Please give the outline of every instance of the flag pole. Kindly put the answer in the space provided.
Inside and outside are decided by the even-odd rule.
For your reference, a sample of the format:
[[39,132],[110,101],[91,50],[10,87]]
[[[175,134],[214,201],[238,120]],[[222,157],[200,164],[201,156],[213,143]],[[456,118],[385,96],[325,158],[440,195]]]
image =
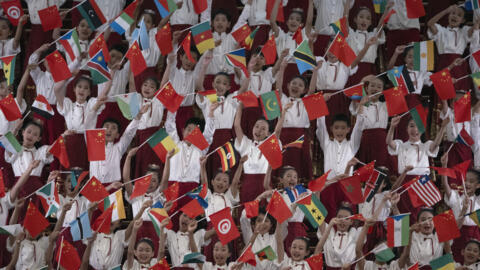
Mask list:
[[25,197],[23,198],[26,199],[34,195],[36,192],[49,184],[51,184],[49,183],[56,180],[52,180],[50,181],[49,181],[44,185],[37,189],[32,193]]
[[207,158],[212,154],[214,153],[219,149],[225,145],[222,145],[218,147],[212,151],[205,155],[205,158]]
[[462,172],[462,184],[465,196],[468,196],[467,193],[466,189],[465,180]]
[[29,110],[22,119],[23,122],[31,112],[31,110]]
[[403,194],[403,193],[411,188],[413,184],[410,185],[401,192],[400,191],[399,195]]
[[324,60],[329,50],[335,41],[335,40],[340,32],[338,32],[335,36],[331,43],[329,45],[326,51],[325,52],[324,57],[323,55]]
[[331,96],[333,96],[337,94],[342,93],[357,86],[362,85],[363,85],[363,82],[359,83],[355,85],[349,87],[335,92],[330,95]]
[[238,262],[238,258],[242,258],[240,257],[244,255],[244,254],[251,245],[252,247],[252,245],[250,242],[249,245],[247,245],[240,255],[241,256],[238,256],[236,261],[234,262]]
[[470,74],[463,76],[459,78],[454,78],[457,83],[459,81],[465,79],[471,76],[471,74]]
[[444,154],[444,155],[448,155],[449,152],[453,147],[455,143],[453,142],[449,147],[445,153]]
[[60,249],[59,252],[59,257],[57,266],[57,270],[61,269],[60,268],[61,262],[62,252],[64,237],[62,234]]
[[[241,204],[239,204],[237,205],[229,208],[232,210],[241,206],[243,205]],[[206,216],[198,220],[196,221],[199,222],[200,222],[206,219],[208,217]]]
[[388,71],[384,71],[386,72],[383,72],[379,74],[375,75],[375,77],[379,77],[387,73],[388,73]]
[[150,175],[154,175],[152,174],[147,174],[147,175],[140,177],[130,181],[125,182],[121,185],[123,186],[127,184],[135,182],[141,179]]

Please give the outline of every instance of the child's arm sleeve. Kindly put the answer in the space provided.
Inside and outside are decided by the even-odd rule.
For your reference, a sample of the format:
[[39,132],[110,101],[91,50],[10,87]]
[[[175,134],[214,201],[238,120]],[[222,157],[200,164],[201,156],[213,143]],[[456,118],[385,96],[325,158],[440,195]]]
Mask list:
[[178,143],[180,140],[177,131],[175,119],[176,119],[176,113],[167,112],[167,117],[165,123],[165,127],[166,131],[175,143]]
[[233,27],[232,30],[232,32],[236,30],[246,24],[248,19],[250,15],[251,5],[247,4],[246,4],[243,9],[237,21]]
[[395,149],[392,149],[391,147],[387,145],[388,152],[390,155],[394,155],[395,156],[399,154],[400,149],[399,149],[402,142],[401,140],[394,140],[395,145],[396,145]]
[[[213,117],[208,117],[207,115],[206,120],[205,128],[203,134],[209,145],[211,144],[213,140],[213,136],[215,131],[215,118]],[[208,147],[207,149],[203,150],[204,154],[206,154],[208,150]]]
[[360,147],[362,134],[364,128],[363,121],[364,123],[364,118],[363,116],[359,116],[358,118],[357,116],[357,122],[356,122],[351,135],[351,139],[350,141],[352,148],[353,153],[356,153]]
[[317,125],[316,134],[318,141],[319,139],[320,146],[324,151],[325,147],[325,141],[329,138],[328,133],[325,121],[325,117],[321,117],[317,119]]
[[119,150],[122,155],[124,154],[134,137],[138,128],[139,122],[139,120],[133,119],[130,123],[125,130],[118,143],[116,144],[119,146]]
[[48,151],[49,151],[50,146],[46,145],[41,147],[38,149],[37,155],[35,155],[37,159],[41,160],[43,163],[48,164],[52,162],[53,162],[54,158]]

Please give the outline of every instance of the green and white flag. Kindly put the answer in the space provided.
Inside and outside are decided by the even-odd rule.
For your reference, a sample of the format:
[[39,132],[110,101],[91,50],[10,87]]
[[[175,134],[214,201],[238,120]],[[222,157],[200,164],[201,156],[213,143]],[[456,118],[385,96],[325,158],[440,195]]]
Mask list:
[[10,132],[9,132],[5,134],[6,135],[0,137],[0,143],[2,147],[6,149],[6,151],[7,151],[13,154],[17,154],[22,150],[22,146],[21,145],[17,140],[14,135]]
[[201,263],[204,263],[206,259],[206,257],[201,253],[197,252],[193,252],[185,255],[181,264]]
[[0,226],[0,234],[6,234],[14,236],[17,232],[21,231],[22,228],[20,224],[13,224],[15,225],[10,225]]
[[378,262],[387,262],[394,258],[395,256],[395,255],[391,249],[384,243],[382,243],[373,249],[373,253],[375,254],[375,257]]
[[140,103],[141,97],[139,93],[130,93],[128,94],[120,95],[116,96],[116,100],[119,107],[124,117],[130,120],[134,119],[138,114],[140,110]]

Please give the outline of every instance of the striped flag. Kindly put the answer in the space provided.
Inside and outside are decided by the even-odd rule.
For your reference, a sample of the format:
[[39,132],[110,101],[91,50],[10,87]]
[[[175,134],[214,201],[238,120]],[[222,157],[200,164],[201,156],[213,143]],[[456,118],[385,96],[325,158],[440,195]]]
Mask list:
[[17,234],[17,232],[23,231],[22,230],[22,228],[20,224],[15,224],[13,225],[8,225],[0,226],[0,234],[6,234],[11,235],[13,236]]
[[32,105],[31,109],[33,112],[38,114],[47,119],[51,119],[54,115],[54,111],[48,101],[44,96],[39,94],[35,99],[35,100]]
[[457,141],[458,142],[470,147],[475,143],[473,139],[470,135],[465,129],[463,126],[462,129],[458,135],[456,139]]
[[348,31],[347,21],[346,17],[343,17],[334,23],[331,23],[330,25],[333,29],[335,33],[336,34],[340,32],[342,36],[347,37],[348,37]]
[[97,52],[95,56],[90,59],[87,64],[91,74],[93,83],[96,84],[100,84],[108,81],[112,79],[102,50],[101,50]]
[[301,135],[299,138],[292,142],[291,142],[284,146],[284,149],[291,148],[291,147],[298,148],[302,148],[302,146],[304,142],[304,135]]
[[225,54],[226,60],[228,64],[234,67],[239,67],[244,73],[248,79],[249,75],[246,64],[245,49],[246,48],[242,48],[237,50],[229,52]]
[[211,30],[210,21],[206,21],[192,27],[191,29],[192,37],[198,50],[200,54],[203,54],[207,50],[215,48],[215,43],[213,37],[212,31]]
[[409,239],[410,214],[399,214],[401,215],[392,216],[387,218],[387,243],[389,247],[399,247],[408,245]]
[[423,175],[420,179],[412,183],[408,190],[408,191],[413,207],[418,207],[424,205],[431,207],[441,200],[442,197],[440,192],[438,189],[430,179],[428,175]]
[[81,215],[71,222],[70,223],[70,231],[72,235],[72,241],[76,241],[89,238],[92,236],[92,231],[90,225],[90,221],[88,215],[88,211],[84,211]]
[[139,93],[135,92],[136,93],[130,93],[122,95],[116,96],[116,100],[119,107],[124,117],[130,120],[134,119],[138,114],[140,110],[140,104],[141,96]]
[[134,21],[127,13],[124,12],[114,20],[110,25],[112,29],[120,35],[123,35],[129,28]]
[[13,134],[10,131],[5,134],[5,135],[0,137],[0,145],[7,151],[13,154],[17,154],[18,153],[22,150],[22,146],[17,140]]
[[75,28],[74,28],[68,32],[60,38],[58,42],[59,42],[64,49],[66,53],[69,57],[71,61],[73,61],[82,53],[77,32]]
[[228,142],[216,150],[216,152],[219,156],[221,163],[223,172],[227,171],[234,167],[236,163],[236,158],[235,151],[233,145],[229,142]]
[[176,154],[179,150],[172,138],[170,137],[164,128],[163,128],[161,129],[160,129],[155,133],[148,139],[148,143],[149,145],[152,149],[162,161],[164,164],[166,160],[166,156],[171,149],[175,149]]
[[293,54],[298,69],[300,74],[302,74],[306,71],[311,70],[316,66],[316,63],[315,58],[308,44],[308,40],[304,40],[296,49]]
[[480,72],[478,72],[470,74],[470,76],[472,79],[472,80],[476,87],[480,87]]
[[77,8],[82,17],[86,20],[89,25],[91,29],[95,30],[96,29],[102,25],[107,21],[104,16],[101,10],[97,5],[95,0],[87,0],[80,4]]
[[2,63],[2,67],[4,74],[4,75],[7,80],[7,85],[11,85],[14,81],[16,55],[9,55],[11,56],[6,56],[0,57],[0,59]]
[[428,110],[424,108],[422,104],[418,104],[418,105],[409,111],[411,116],[415,123],[418,129],[419,133],[423,134],[426,130],[427,122]]
[[471,221],[474,221],[477,226],[480,227],[480,209],[475,211],[467,215],[473,220]]
[[99,208],[104,211],[108,209],[112,204],[113,206],[112,217],[111,221],[113,222],[118,220],[121,219],[125,219],[126,217],[124,205],[123,200],[122,189],[120,189],[115,192],[111,194],[107,197],[100,203]]
[[430,41],[415,42],[414,45],[414,70],[423,71],[432,71],[434,68],[434,44],[433,40],[428,40]]

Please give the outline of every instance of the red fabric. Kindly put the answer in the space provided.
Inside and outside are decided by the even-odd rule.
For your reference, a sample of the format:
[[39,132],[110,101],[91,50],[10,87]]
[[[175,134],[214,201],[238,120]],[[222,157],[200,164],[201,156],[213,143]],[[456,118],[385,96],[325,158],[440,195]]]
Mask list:
[[69,161],[71,167],[79,167],[85,170],[89,170],[89,163],[87,155],[85,138],[83,134],[72,134],[74,135],[69,135],[65,137],[65,142]]
[[155,94],[156,98],[163,104],[165,108],[167,108],[169,112],[174,113],[178,110],[182,102],[185,97],[177,93],[170,82],[169,81],[166,85]]
[[301,128],[283,128],[281,134],[280,139],[284,146],[296,140],[301,136],[304,135],[304,141],[301,148],[291,147],[287,148],[283,153],[283,165],[286,166],[287,165],[292,166],[296,169],[299,178],[307,179],[308,180],[312,179],[312,160],[310,152],[311,150],[311,138],[310,134],[307,129]]
[[81,260],[79,256],[77,251],[74,246],[64,239],[61,243],[61,246],[56,256],[56,260],[64,269],[69,270],[74,270],[79,269],[81,264]]
[[256,259],[255,255],[252,250],[252,246],[250,244],[243,253],[237,260],[239,262],[243,262],[251,265],[256,266]]
[[[421,207],[413,207],[413,206],[407,191],[401,194],[400,202],[399,200],[398,206],[400,213],[406,213],[410,212],[411,213],[410,218],[410,224],[414,224],[416,222],[418,213],[421,209]],[[407,183],[417,177],[420,177],[417,175],[406,175],[405,179],[404,179],[403,183]]]
[[470,92],[469,92],[465,94],[459,99],[454,103],[454,113],[455,123],[460,123],[468,121],[471,121],[471,97]]
[[191,53],[192,39],[191,31],[188,31],[188,33],[186,37],[183,40],[181,44],[181,46],[183,50],[187,56],[188,60],[193,63],[196,63],[196,61],[193,57]]
[[209,143],[208,143],[199,127],[195,127],[195,129],[188,134],[184,139],[186,141],[190,142],[200,150],[202,150],[202,151],[209,147]]
[[0,108],[4,115],[7,121],[14,121],[18,119],[22,118],[22,114],[18,105],[15,98],[14,98],[12,94],[9,94],[9,95],[1,100],[0,101]]
[[5,1],[1,2],[1,5],[4,11],[4,13],[12,24],[13,26],[17,26],[20,18],[24,15],[20,0],[14,0],[10,1]]
[[363,202],[363,196],[360,183],[360,177],[354,175],[354,176],[346,178],[340,180],[340,185],[344,193],[349,200],[352,204],[358,204]]
[[323,116],[329,115],[329,111],[325,100],[322,93],[319,92],[308,96],[301,99],[304,105],[308,115],[310,121],[311,121]]
[[247,202],[243,204],[246,213],[246,217],[248,218],[252,218],[258,216],[259,212],[259,202],[258,200],[254,200],[254,201]]
[[[384,225],[382,221],[377,221],[371,228],[368,233],[367,235],[367,239],[363,249],[364,253],[365,254],[377,246],[379,241],[381,241],[381,239],[386,239],[387,237],[387,232]],[[374,262],[375,258],[374,254],[370,254],[365,258]]]
[[476,239],[480,241],[480,228],[477,226],[469,226],[463,225],[460,229],[460,237],[455,239],[454,239],[453,243],[451,247],[454,258],[455,261],[459,263],[463,264],[464,257],[461,253],[462,249],[464,249],[467,242],[472,239]]
[[88,51],[89,57],[92,57],[101,50],[104,56],[106,62],[109,62],[110,60],[110,56],[107,43],[106,42],[103,33],[102,33],[95,39],[89,47]]
[[49,226],[49,222],[47,220],[44,216],[32,202],[30,201],[28,204],[28,206],[24,221],[23,222],[23,227],[28,231],[32,238],[36,238],[43,230]]
[[276,169],[280,167],[282,164],[283,159],[282,150],[281,150],[279,141],[275,134],[273,134],[258,146],[258,148],[261,152],[262,154],[267,160],[272,168],[272,169]]
[[390,116],[394,116],[408,111],[408,106],[404,96],[402,92],[396,87],[383,91],[383,94],[385,98],[388,114]]
[[[169,187],[175,183],[178,183],[178,196],[181,196],[192,190],[197,187],[198,187],[199,183],[197,182],[185,182],[169,181],[168,184]],[[177,210],[181,208],[190,201],[192,200],[192,198],[188,196],[186,196],[176,201],[176,208],[172,208],[171,213],[173,213]],[[173,231],[177,231],[179,226],[179,219],[180,213],[175,215],[172,218],[173,227]]]
[[91,202],[96,202],[101,200],[108,196],[109,196],[109,194],[100,181],[93,176],[85,185],[80,193],[84,196]]
[[423,2],[420,0],[406,0],[405,3],[405,4],[407,11],[407,17],[411,19],[418,18],[425,16],[425,10],[423,6]]
[[86,143],[87,147],[88,159],[90,161],[102,161],[106,159],[105,141],[106,131],[103,129],[95,129],[91,130],[86,130],[85,133]]
[[45,60],[48,64],[49,69],[55,83],[70,78],[72,75],[68,66],[65,60],[57,50],[52,53],[46,56]]
[[[136,178],[141,176],[145,174],[150,164],[154,164],[160,166],[159,175],[162,175],[163,169],[163,164],[159,158],[152,149],[151,147],[141,147],[135,156],[135,166],[134,177]],[[158,130],[158,127],[151,127],[146,129],[141,130],[137,130],[135,138],[134,137],[135,143],[134,144],[138,146],[145,141]]]
[[265,25],[267,24],[263,25],[251,25],[251,29],[255,29],[258,26],[259,28],[255,35],[250,52],[247,52],[247,54],[252,52],[255,51],[256,48],[265,44],[265,43],[268,39],[270,30],[270,25]]
[[[462,55],[456,54],[440,54],[437,58],[436,70],[440,70],[449,66],[454,60],[458,58],[462,58]],[[464,61],[460,66],[456,66],[450,70],[451,75],[455,78],[459,78],[467,75],[471,73],[470,68],[468,61]],[[453,85],[455,85],[455,89],[460,90],[467,90],[472,88],[471,80],[467,78],[467,79],[460,80]]]
[[131,46],[127,52],[125,56],[130,62],[130,67],[134,76],[137,76],[147,68],[147,65],[143,55],[140,49],[137,41],[135,41]]
[[176,124],[178,136],[182,139],[183,139],[183,130],[188,119],[189,119],[195,116],[194,115],[193,106],[182,106],[177,110],[176,119]]
[[272,36],[270,36],[268,40],[264,45],[261,51],[264,56],[265,60],[265,65],[273,65],[275,62],[277,55],[277,51],[276,47],[275,38],[273,34]]
[[4,157],[5,149],[2,147],[0,147],[0,168],[3,168],[2,171],[3,178],[5,187],[9,189],[11,189],[15,183],[15,179],[11,164],[5,161],[5,155]]
[[[386,129],[376,128],[378,129],[368,129],[364,130],[362,134],[360,147],[357,155],[358,159],[365,163],[375,161],[377,166],[386,166],[391,172],[394,168],[394,161],[388,152],[386,141],[386,137],[387,131]],[[373,149],[372,145],[376,145]]]
[[276,191],[275,190],[266,208],[266,211],[277,220],[278,223],[282,223],[286,220],[292,216],[292,212],[283,199],[283,197]]
[[[387,53],[386,59],[390,59],[394,53],[397,46],[402,45],[406,45],[412,42],[416,42],[420,41],[420,30],[413,28],[409,29],[395,30],[389,30],[386,35],[386,39]],[[395,67],[400,65],[405,61],[400,55],[395,63]]]
[[217,236],[222,244],[225,245],[237,238],[241,236],[236,226],[232,216],[230,207],[226,207],[221,210],[215,213],[210,215],[209,217],[214,228]]
[[450,71],[447,69],[443,69],[431,75],[430,78],[435,88],[437,94],[440,99],[445,100],[450,99],[455,97],[455,88],[452,81],[452,77]]
[[132,200],[137,197],[140,196],[144,195],[147,191],[150,185],[152,176],[153,175],[149,174],[142,177],[134,182],[134,187],[131,196],[130,195],[130,200]]
[[92,225],[92,230],[106,234],[110,234],[111,221],[114,204],[113,204],[105,210],[101,215],[96,218]]
[[344,37],[338,34],[337,35],[334,40],[330,47],[329,52],[333,54],[343,63],[347,66],[351,66],[356,57],[355,53],[349,45]]
[[162,27],[157,33],[155,37],[156,42],[160,51],[162,55],[168,55],[173,50],[172,39],[172,33],[170,23],[168,23]]
[[38,11],[38,15],[40,19],[42,26],[43,30],[46,31],[53,30],[53,29],[62,27],[62,20],[59,13],[58,9],[56,5],[53,5],[46,8],[39,10]]
[[[453,166],[462,162],[466,160],[471,160],[473,157],[473,153],[471,148],[463,144],[455,142],[454,145],[448,154],[448,165],[447,163],[448,168],[453,168]],[[450,184],[452,188],[456,189],[456,187],[460,187],[462,191],[463,190],[462,185],[462,181],[461,177],[459,178],[450,178],[449,176],[448,181],[449,185]],[[444,145],[446,150],[450,146],[451,142],[446,143]]]
[[288,222],[287,229],[288,233],[284,241],[284,249],[288,256],[292,256],[290,254],[290,250],[292,242],[298,237],[307,237],[307,227],[304,223],[300,222]]
[[433,222],[435,227],[439,242],[444,242],[460,237],[460,232],[457,226],[456,218],[451,209],[433,217]]
[[[267,0],[266,7],[266,19],[269,20],[272,15],[272,11],[274,7],[275,1],[276,0]],[[276,19],[276,21],[281,22],[285,22],[284,10],[283,10],[284,8],[282,3],[280,3],[278,9]]]
[[341,186],[340,188],[340,183],[336,182],[328,186],[322,191],[321,196],[321,201],[327,210],[328,214],[326,218],[326,222],[328,222],[334,217],[335,217],[337,209],[341,202],[345,201],[349,200],[348,199],[342,190]]
[[56,157],[60,161],[61,165],[67,168],[70,168],[70,164],[67,152],[65,139],[61,135],[54,143],[50,148],[49,152]]
[[240,202],[243,203],[252,201],[256,199],[258,195],[265,191],[263,186],[263,182],[265,175],[266,174],[243,174],[240,183],[241,183],[240,194]]
[[206,10],[208,6],[207,1],[208,0],[192,0],[193,5],[194,7],[195,13],[199,14]]
[[[407,130],[408,122],[410,121],[410,117],[406,116],[401,118],[400,122],[395,130],[395,139],[399,139],[403,141],[407,141],[409,137],[408,136]],[[421,103],[421,96],[417,94],[409,94],[405,96],[408,108],[412,108],[416,106]]]
[[242,102],[244,106],[243,105],[244,110],[246,108],[250,108],[250,107],[254,108],[259,106],[258,98],[253,92],[249,90],[236,96],[235,98]]

